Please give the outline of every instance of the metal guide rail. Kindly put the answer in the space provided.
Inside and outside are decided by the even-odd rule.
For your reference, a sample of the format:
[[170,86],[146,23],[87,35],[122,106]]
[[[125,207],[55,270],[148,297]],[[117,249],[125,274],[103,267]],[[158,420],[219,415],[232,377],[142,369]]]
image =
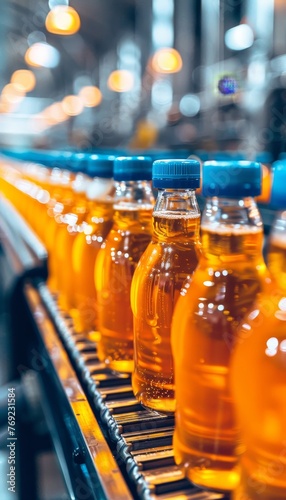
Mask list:
[[[118,466],[122,473],[133,497],[137,499],[149,500],[228,500],[227,496],[220,493],[204,491],[193,485],[184,477],[182,471],[175,465],[172,445],[172,438],[174,426],[174,417],[164,415],[143,408],[134,397],[131,385],[130,376],[126,374],[116,374],[107,369],[97,356],[96,343],[74,331],[71,318],[61,314],[54,299],[45,285],[41,283],[38,287],[38,292],[45,307],[64,345],[94,413]],[[88,428],[79,421],[82,433],[88,432]],[[101,464],[98,460],[95,466],[101,470]],[[106,496],[112,500],[121,496]],[[130,493],[126,494],[126,499],[130,497]],[[66,391],[68,398],[70,391]],[[106,474],[102,479],[106,479]]]

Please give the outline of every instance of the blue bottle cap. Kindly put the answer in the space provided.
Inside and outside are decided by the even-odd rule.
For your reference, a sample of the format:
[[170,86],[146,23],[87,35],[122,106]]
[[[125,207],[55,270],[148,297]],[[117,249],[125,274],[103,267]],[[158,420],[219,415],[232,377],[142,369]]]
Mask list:
[[71,172],[78,173],[87,173],[87,169],[88,159],[90,155],[88,153],[80,152],[75,153],[74,151],[71,156],[69,160],[69,163],[68,168]]
[[73,155],[73,151],[53,150],[12,150],[5,153],[10,156],[21,161],[32,162],[43,165],[49,168],[59,168],[70,169],[71,167],[70,163]]
[[119,157],[115,159],[114,163],[114,167],[113,176],[116,181],[141,180],[152,180],[152,159],[147,156],[129,156],[127,157]]
[[113,176],[114,162],[116,157],[113,155],[105,155],[89,154],[87,164],[87,175],[93,178],[93,177],[108,178],[112,178]]
[[202,173],[202,194],[206,197],[211,197],[215,196],[220,197],[238,198],[252,196],[250,197],[258,196],[261,192],[262,171],[260,163],[245,161],[208,161],[203,164]]
[[286,208],[286,159],[284,160],[279,160],[273,163],[272,170],[272,184],[270,202],[271,207],[282,210]]
[[155,188],[188,189],[186,188],[194,189],[200,186],[200,162],[193,159],[170,159],[166,160],[158,160],[153,163],[153,172],[152,176],[153,180],[153,185]]

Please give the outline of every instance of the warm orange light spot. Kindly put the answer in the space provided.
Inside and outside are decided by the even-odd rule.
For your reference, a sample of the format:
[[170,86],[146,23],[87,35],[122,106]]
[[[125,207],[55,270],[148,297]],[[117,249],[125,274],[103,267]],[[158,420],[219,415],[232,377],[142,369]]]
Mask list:
[[79,96],[73,95],[68,95],[63,99],[62,103],[62,107],[65,113],[70,116],[75,116],[80,114],[83,110],[84,105],[82,100]]
[[46,43],[42,42],[37,42],[28,48],[25,54],[25,61],[28,65],[36,67],[41,67],[52,68],[56,67],[59,63],[60,59],[60,54],[58,50],[54,47]]
[[102,99],[102,94],[100,90],[100,89],[95,86],[85,86],[80,90],[79,95],[85,107],[93,107],[97,106],[101,103]]
[[107,83],[109,88],[114,91],[117,92],[125,92],[129,91],[133,88],[134,84],[134,77],[132,73],[130,71],[126,70],[116,70],[111,73],[108,79]]
[[36,80],[35,76],[33,72],[29,70],[17,70],[12,74],[11,79],[11,83],[19,85],[23,90],[25,92],[29,92],[34,89],[34,88],[36,84]]
[[80,18],[76,10],[69,6],[62,5],[58,5],[49,12],[46,18],[45,24],[47,29],[50,33],[64,35],[71,35],[76,33],[80,28]]
[[51,125],[56,124],[64,121],[68,119],[69,117],[67,113],[64,110],[61,102],[57,102],[43,110],[42,114],[44,118],[50,126]]
[[144,120],[138,121],[138,123],[132,139],[129,145],[131,147],[129,148],[142,149],[154,147],[154,146],[158,138],[158,128],[156,124],[150,121]]
[[152,67],[156,72],[161,73],[175,73],[180,71],[183,65],[181,56],[177,50],[170,48],[162,48],[157,51],[154,55],[152,59]]
[[8,83],[3,89],[1,95],[2,101],[7,102],[13,104],[17,104],[22,101],[25,96],[25,93],[20,85],[12,83]]

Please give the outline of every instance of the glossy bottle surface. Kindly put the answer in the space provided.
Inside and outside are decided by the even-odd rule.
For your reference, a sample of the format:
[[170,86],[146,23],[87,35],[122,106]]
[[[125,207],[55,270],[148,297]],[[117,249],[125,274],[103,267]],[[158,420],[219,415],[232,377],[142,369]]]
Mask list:
[[233,500],[284,500],[286,496],[286,284],[284,281],[284,293],[274,286],[260,298],[255,307],[246,319],[239,333],[240,340],[234,354],[231,371],[233,392],[242,431],[243,446],[239,452],[244,452],[240,458],[241,478],[239,485],[232,497]]
[[236,486],[238,479],[237,460],[235,451],[238,441],[238,431],[230,389],[229,378],[229,367],[232,350],[236,342],[238,325],[253,304],[256,296],[261,291],[267,276],[266,267],[262,257],[263,232],[259,214],[253,199],[237,200],[218,200],[210,203],[203,217],[201,233],[203,255],[195,272],[191,283],[186,283],[177,302],[172,327],[172,345],[175,363],[177,408],[174,440],[175,460],[184,468],[187,475],[193,482],[201,486],[222,491],[232,490]]
[[97,306],[95,285],[94,278],[94,270],[96,258],[103,242],[107,236],[112,226],[113,218],[113,200],[107,201],[95,200],[92,205],[90,214],[86,222],[82,225],[81,230],[76,237],[73,245],[72,254],[72,265],[74,276],[74,287],[75,291],[74,296],[76,313],[74,318],[77,331],[89,331],[97,329]]
[[267,256],[267,263],[271,274],[276,282],[281,288],[285,288],[286,284],[286,211],[282,211],[278,216],[275,222],[274,227],[269,237],[269,242]]
[[62,222],[58,227],[55,235],[56,243],[56,266],[58,289],[60,293],[59,298],[59,303],[64,310],[68,311],[75,306],[75,298],[74,273],[72,263],[72,252],[73,244],[81,228],[81,224],[87,216],[87,205],[86,200],[83,194],[77,194],[76,199],[76,205],[72,206],[72,211],[66,214],[63,214],[61,218]]
[[[67,273],[72,275],[71,268],[71,260],[69,254],[64,262],[64,253],[66,244],[70,248],[69,241],[66,243],[67,237],[66,230],[69,225],[72,229],[72,226],[79,222],[86,210],[85,186],[87,181],[85,177],[80,173],[68,175],[63,178],[62,185],[56,188],[54,195],[51,201],[51,205],[48,210],[48,220],[46,224],[46,246],[49,253],[49,276],[48,283],[50,288],[54,291],[61,291],[65,285],[62,285]],[[68,310],[68,305],[64,297],[64,291],[62,294],[64,308]],[[70,229],[69,234],[73,235],[74,231]],[[62,194],[62,198],[58,198]]]
[[[149,183],[141,183],[141,187],[134,187],[135,183],[131,182],[124,195],[125,199],[117,202],[114,206],[114,221],[113,226],[98,254],[95,266],[95,282],[97,295],[98,315],[98,326],[101,336],[98,347],[98,355],[111,369],[128,372],[133,372],[133,319],[130,302],[130,291],[132,278],[136,267],[141,256],[150,241],[152,230],[151,225],[152,221],[153,199]],[[133,202],[140,196],[144,203]]]
[[[131,301],[134,318],[134,359],[135,365],[132,380],[132,384],[135,396],[143,405],[162,412],[175,412],[174,377],[173,358],[171,350],[171,324],[174,307],[185,279],[192,274],[197,264],[200,251],[199,236],[200,215],[196,202],[194,191],[181,191],[180,194],[172,192],[160,192],[153,215],[153,232],[152,241],[145,251],[135,272],[132,284]],[[162,202],[167,210],[159,209]],[[167,198],[163,202],[160,198]]]

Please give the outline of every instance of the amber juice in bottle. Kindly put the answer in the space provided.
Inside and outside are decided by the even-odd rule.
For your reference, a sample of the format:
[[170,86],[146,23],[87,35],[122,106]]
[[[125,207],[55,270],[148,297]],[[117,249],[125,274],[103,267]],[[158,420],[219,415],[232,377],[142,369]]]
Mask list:
[[88,216],[81,226],[80,230],[75,239],[72,250],[72,265],[74,280],[74,309],[72,313],[74,320],[76,330],[82,332],[90,332],[93,336],[97,326],[97,306],[95,285],[94,278],[94,268],[97,255],[105,238],[108,234],[113,224],[113,208],[115,189],[113,178],[113,165],[115,157],[108,155],[97,155],[91,154],[88,162],[87,173],[92,179],[87,189],[88,211]]
[[112,228],[102,246],[98,254],[95,265],[95,281],[97,297],[98,327],[101,336],[98,346],[98,355],[111,369],[126,372],[133,372],[133,317],[130,302],[130,291],[132,278],[136,267],[141,256],[151,239],[152,227],[152,213],[154,200],[149,180],[140,180],[140,178],[151,179],[151,159],[144,157],[124,157],[115,159],[114,166],[114,179],[119,181],[117,188],[117,199],[114,205],[114,220]]
[[[278,215],[274,224],[274,227],[269,237],[269,240],[267,256],[267,263],[271,274],[278,285],[282,288],[284,288],[286,283],[286,209]],[[285,188],[286,191],[286,185]]]
[[[221,491],[228,491],[234,489],[239,479],[236,451],[238,443],[238,428],[230,389],[229,370],[231,355],[237,339],[237,329],[244,316],[251,308],[257,296],[262,290],[267,275],[267,271],[262,255],[263,231],[261,219],[254,200],[243,195],[259,194],[260,171],[259,164],[247,162],[230,163],[206,162],[203,168],[203,193],[215,191],[219,196],[208,199],[202,218],[201,238],[202,242],[202,257],[190,283],[186,282],[177,303],[172,326],[172,344],[175,361],[176,393],[177,405],[174,441],[175,462],[183,467],[188,478],[199,486]],[[232,174],[234,168],[241,170],[240,175]],[[220,172],[224,174],[224,184],[220,184],[222,178]],[[234,196],[230,198],[221,197],[227,195]]]
[[153,214],[153,231],[152,240],[141,258],[132,280],[131,297],[131,302],[134,319],[134,371],[132,377],[132,385],[135,396],[143,405],[162,412],[175,412],[175,396],[173,358],[171,350],[171,324],[174,307],[185,279],[191,275],[197,265],[200,251],[199,234],[200,214],[196,200],[194,189],[199,186],[200,178],[200,167],[199,162],[192,160],[158,160],[153,165],[153,186],[160,188]]
[[73,318],[74,316],[76,330],[82,332],[87,332],[97,330],[97,306],[96,293],[94,279],[94,269],[97,256],[103,242],[112,227],[113,219],[113,202],[100,203],[100,206],[92,207],[89,219],[83,223],[81,228],[74,241],[72,252],[72,264],[74,276],[75,291],[74,298],[74,305]]
[[286,251],[286,226],[285,221],[286,199],[286,161],[279,161],[274,164],[271,197],[271,206],[283,211],[277,215],[270,237],[270,244],[268,256],[269,268],[273,279],[245,319],[238,333],[238,340],[231,364],[231,379],[234,399],[241,431],[241,445],[236,451],[241,455],[240,460],[241,480],[232,497],[233,500],[284,500],[286,496],[286,284],[285,273]]

